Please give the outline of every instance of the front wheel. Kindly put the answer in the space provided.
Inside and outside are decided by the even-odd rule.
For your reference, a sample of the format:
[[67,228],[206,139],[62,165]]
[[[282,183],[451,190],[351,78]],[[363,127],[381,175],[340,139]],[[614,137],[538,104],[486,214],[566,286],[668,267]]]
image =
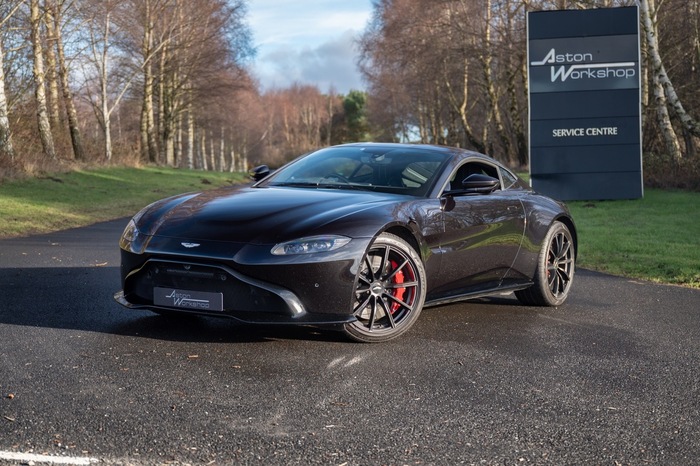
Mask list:
[[353,313],[357,320],[344,326],[345,332],[351,339],[362,342],[383,342],[397,337],[407,331],[414,323],[420,314],[425,300],[426,286],[424,266],[416,251],[404,240],[392,234],[384,233],[375,240],[363,258],[358,271],[354,293],[354,304]]
[[571,233],[565,224],[557,221],[550,228],[543,242],[539,257],[533,285],[526,289],[514,292],[520,302],[527,305],[544,306],[559,306],[567,299],[573,279],[575,270],[575,247]]

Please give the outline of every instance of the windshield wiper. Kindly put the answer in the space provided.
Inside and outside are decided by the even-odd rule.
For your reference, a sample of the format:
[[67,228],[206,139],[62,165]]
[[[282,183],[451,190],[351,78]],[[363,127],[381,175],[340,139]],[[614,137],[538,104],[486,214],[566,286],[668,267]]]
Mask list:
[[291,187],[310,188],[333,189],[363,190],[372,188],[371,186],[351,184],[345,183],[325,183],[315,182],[317,183],[309,182],[281,182],[272,184],[268,186],[275,187]]
[[362,185],[353,184],[345,183],[318,183],[316,187],[327,189],[339,189],[360,190],[364,190],[368,186]]
[[275,187],[314,187],[314,188],[318,187],[318,183],[304,182],[279,182],[277,183],[272,183],[268,186]]

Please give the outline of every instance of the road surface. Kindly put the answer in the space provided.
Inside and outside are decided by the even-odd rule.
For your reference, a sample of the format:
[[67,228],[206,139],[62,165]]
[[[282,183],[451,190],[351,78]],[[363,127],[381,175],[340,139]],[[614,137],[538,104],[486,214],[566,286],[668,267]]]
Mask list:
[[700,291],[625,279],[579,270],[569,302],[560,308],[531,308],[520,306],[513,295],[427,309],[410,332],[395,341],[377,345],[351,343],[332,330],[283,327],[252,327],[210,318],[169,319],[122,308],[111,300],[119,285],[117,240],[126,220],[52,234],[0,241],[0,464],[105,464],[112,465],[257,464],[390,465],[413,464],[572,464],[697,464],[700,460]]

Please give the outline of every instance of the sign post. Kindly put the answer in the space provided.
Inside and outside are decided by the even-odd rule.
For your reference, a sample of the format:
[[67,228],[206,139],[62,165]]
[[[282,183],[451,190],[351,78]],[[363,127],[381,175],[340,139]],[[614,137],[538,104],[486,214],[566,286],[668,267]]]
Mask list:
[[541,11],[528,13],[528,48],[530,173],[533,189],[562,200],[633,199],[643,197],[641,136],[640,58],[638,8],[632,7],[584,10]]

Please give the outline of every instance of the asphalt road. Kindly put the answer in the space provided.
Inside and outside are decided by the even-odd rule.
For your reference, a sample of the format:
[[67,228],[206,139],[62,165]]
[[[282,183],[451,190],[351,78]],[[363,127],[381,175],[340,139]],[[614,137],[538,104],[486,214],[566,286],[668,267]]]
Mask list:
[[378,345],[351,344],[335,331],[306,328],[242,326],[229,321],[201,318],[173,320],[123,309],[111,300],[119,286],[117,241],[125,220],[47,235],[0,241],[0,464],[40,464],[49,460],[80,464],[303,464],[345,465],[458,464],[539,465],[700,464],[700,291],[633,281],[579,270],[569,302],[561,308],[529,308],[520,306],[512,296],[427,309],[412,330],[396,341]]

